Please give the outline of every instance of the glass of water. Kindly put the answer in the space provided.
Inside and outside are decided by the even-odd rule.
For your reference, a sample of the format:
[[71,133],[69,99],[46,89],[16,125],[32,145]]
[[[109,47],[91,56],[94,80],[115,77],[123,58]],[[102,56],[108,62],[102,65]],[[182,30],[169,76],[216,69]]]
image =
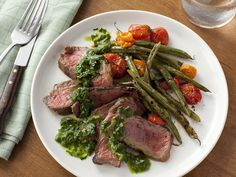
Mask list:
[[194,24],[201,27],[208,28],[215,28],[220,27],[228,23],[234,18],[236,11],[236,0],[181,0],[182,4],[182,6],[190,21]]

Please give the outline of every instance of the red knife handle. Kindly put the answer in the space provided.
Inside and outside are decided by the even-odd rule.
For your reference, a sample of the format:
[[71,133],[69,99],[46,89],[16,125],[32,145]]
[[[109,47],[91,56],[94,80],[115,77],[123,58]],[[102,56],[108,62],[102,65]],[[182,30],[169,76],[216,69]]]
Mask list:
[[5,118],[9,110],[12,105],[15,95],[19,81],[20,81],[21,75],[23,71],[23,67],[16,65],[14,65],[9,76],[6,84],[2,93],[0,100],[0,134],[2,134],[4,124],[5,120]]

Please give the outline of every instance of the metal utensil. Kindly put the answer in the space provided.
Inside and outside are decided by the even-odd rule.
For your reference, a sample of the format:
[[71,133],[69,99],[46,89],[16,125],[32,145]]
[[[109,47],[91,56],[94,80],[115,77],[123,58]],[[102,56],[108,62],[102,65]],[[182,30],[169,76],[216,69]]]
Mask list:
[[42,15],[38,17],[39,21],[38,22],[39,27],[35,36],[29,43],[22,47],[20,49],[18,53],[14,64],[10,74],[8,78],[8,80],[6,84],[0,99],[0,134],[1,134],[3,130],[4,120],[12,104],[17,88],[19,82],[25,66],[26,66],[30,57],[31,52],[34,46],[42,21],[42,19],[45,13],[48,2],[48,0],[42,0],[42,6],[41,11],[37,12]]
[[16,27],[14,29],[11,35],[11,38],[12,42],[3,52],[0,56],[0,64],[8,53],[14,46],[18,44],[22,45],[28,43],[38,32],[40,25],[39,25],[43,11],[45,5],[45,1],[41,0],[31,0],[31,1],[27,8]]

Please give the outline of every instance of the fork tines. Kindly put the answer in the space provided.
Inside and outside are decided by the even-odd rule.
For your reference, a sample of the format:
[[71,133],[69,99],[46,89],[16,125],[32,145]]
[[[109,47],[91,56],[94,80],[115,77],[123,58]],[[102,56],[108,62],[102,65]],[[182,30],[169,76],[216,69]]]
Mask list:
[[[38,18],[42,16],[43,10],[45,5],[45,0],[31,0],[31,1],[23,15],[17,26],[18,26],[19,30],[20,30],[26,33],[30,33],[32,28],[34,31],[37,26],[38,26],[39,22]],[[43,2],[44,4],[42,4]]]

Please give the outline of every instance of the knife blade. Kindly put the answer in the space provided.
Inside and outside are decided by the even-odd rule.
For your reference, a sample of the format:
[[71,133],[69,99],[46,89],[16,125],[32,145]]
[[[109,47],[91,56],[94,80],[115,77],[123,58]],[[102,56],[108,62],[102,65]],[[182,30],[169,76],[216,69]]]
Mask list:
[[33,48],[35,43],[35,41],[37,37],[37,34],[28,44],[21,47],[17,55],[16,60],[15,59],[14,65],[22,66],[22,67],[26,66],[28,62]]

